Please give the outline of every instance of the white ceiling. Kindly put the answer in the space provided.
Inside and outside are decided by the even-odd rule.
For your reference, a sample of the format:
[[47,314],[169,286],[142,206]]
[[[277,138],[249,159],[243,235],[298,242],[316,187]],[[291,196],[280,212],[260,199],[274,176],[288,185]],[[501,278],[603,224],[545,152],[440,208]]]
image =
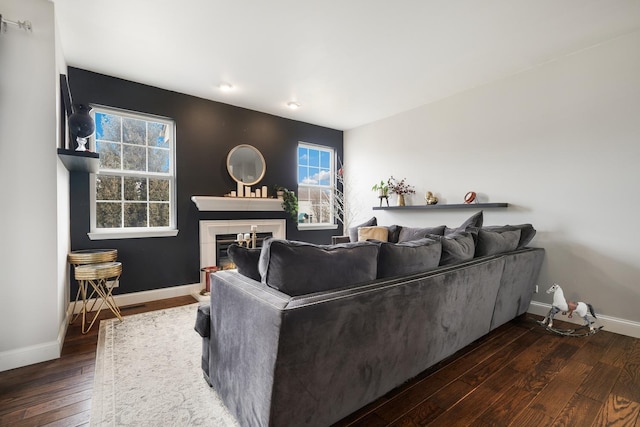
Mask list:
[[[200,97],[337,129],[346,130],[396,114],[508,76],[640,29],[640,0],[252,0],[53,0],[63,51],[68,65]],[[224,93],[217,87],[222,81],[235,85],[235,91]],[[292,112],[285,105],[292,100],[300,103],[301,109]]]

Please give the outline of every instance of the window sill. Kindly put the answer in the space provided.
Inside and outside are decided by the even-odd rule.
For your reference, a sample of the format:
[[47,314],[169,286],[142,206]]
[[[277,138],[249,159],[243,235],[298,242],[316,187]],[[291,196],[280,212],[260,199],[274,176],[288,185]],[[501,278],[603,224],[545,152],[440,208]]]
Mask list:
[[86,233],[90,240],[124,239],[139,238],[171,237],[178,235],[179,230],[175,229],[176,230],[148,231],[103,231]]
[[299,231],[316,230],[334,230],[338,228],[338,224],[309,224],[299,223],[298,222],[297,227]]

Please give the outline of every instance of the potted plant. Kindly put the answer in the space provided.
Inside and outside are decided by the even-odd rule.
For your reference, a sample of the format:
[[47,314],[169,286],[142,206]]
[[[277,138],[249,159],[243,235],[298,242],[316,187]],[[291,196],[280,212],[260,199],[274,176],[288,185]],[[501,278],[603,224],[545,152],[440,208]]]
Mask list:
[[282,194],[282,206],[284,211],[287,212],[297,223],[298,217],[298,199],[294,192],[284,187],[276,185],[274,188],[279,199]]
[[405,178],[398,180],[391,176],[387,183],[389,189],[392,194],[398,194],[397,206],[405,206],[405,194],[415,194],[415,188],[405,182]]
[[382,180],[381,179],[380,183],[376,183],[372,188],[372,191],[377,191],[378,193],[378,197],[388,197],[388,192],[389,188],[387,184]]

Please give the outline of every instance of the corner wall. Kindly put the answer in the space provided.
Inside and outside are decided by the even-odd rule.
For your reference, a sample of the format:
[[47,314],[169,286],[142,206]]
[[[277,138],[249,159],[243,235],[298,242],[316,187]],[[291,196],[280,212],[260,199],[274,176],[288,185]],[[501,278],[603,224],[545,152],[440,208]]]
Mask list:
[[412,204],[424,204],[425,191],[433,191],[443,203],[462,203],[465,192],[476,191],[483,201],[511,203],[509,209],[485,209],[485,225],[531,222],[539,232],[531,245],[546,248],[546,258],[539,281],[541,293],[533,296],[535,301],[548,304],[553,300],[543,292],[554,282],[561,284],[568,299],[593,303],[597,313],[632,322],[637,330],[640,326],[640,253],[637,249],[640,231],[636,225],[640,199],[635,196],[640,178],[640,31],[553,61],[519,74],[383,120],[345,132],[344,146],[348,186],[347,198],[363,221],[375,214],[382,225],[458,225],[476,210],[449,210],[406,212],[370,210],[379,201],[370,189],[373,184],[392,175],[416,186],[417,194],[410,198]]
[[58,234],[59,215],[58,194],[61,190],[58,183],[61,172],[56,153],[58,135],[56,113],[57,106],[56,85],[57,78],[53,3],[45,0],[4,0],[1,11],[8,20],[31,20],[33,27],[32,34],[13,27],[0,35],[0,179],[2,183],[2,208],[0,212],[0,223],[3,227],[0,257],[0,371],[59,357],[65,322],[65,264],[60,265],[61,251],[70,238]]

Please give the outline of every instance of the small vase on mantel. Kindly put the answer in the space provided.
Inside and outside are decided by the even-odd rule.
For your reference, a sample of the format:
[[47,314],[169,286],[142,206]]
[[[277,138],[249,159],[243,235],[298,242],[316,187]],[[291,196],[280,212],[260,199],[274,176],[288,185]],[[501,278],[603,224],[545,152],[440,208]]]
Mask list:
[[405,198],[404,194],[398,194],[397,201],[397,206],[405,206]]

